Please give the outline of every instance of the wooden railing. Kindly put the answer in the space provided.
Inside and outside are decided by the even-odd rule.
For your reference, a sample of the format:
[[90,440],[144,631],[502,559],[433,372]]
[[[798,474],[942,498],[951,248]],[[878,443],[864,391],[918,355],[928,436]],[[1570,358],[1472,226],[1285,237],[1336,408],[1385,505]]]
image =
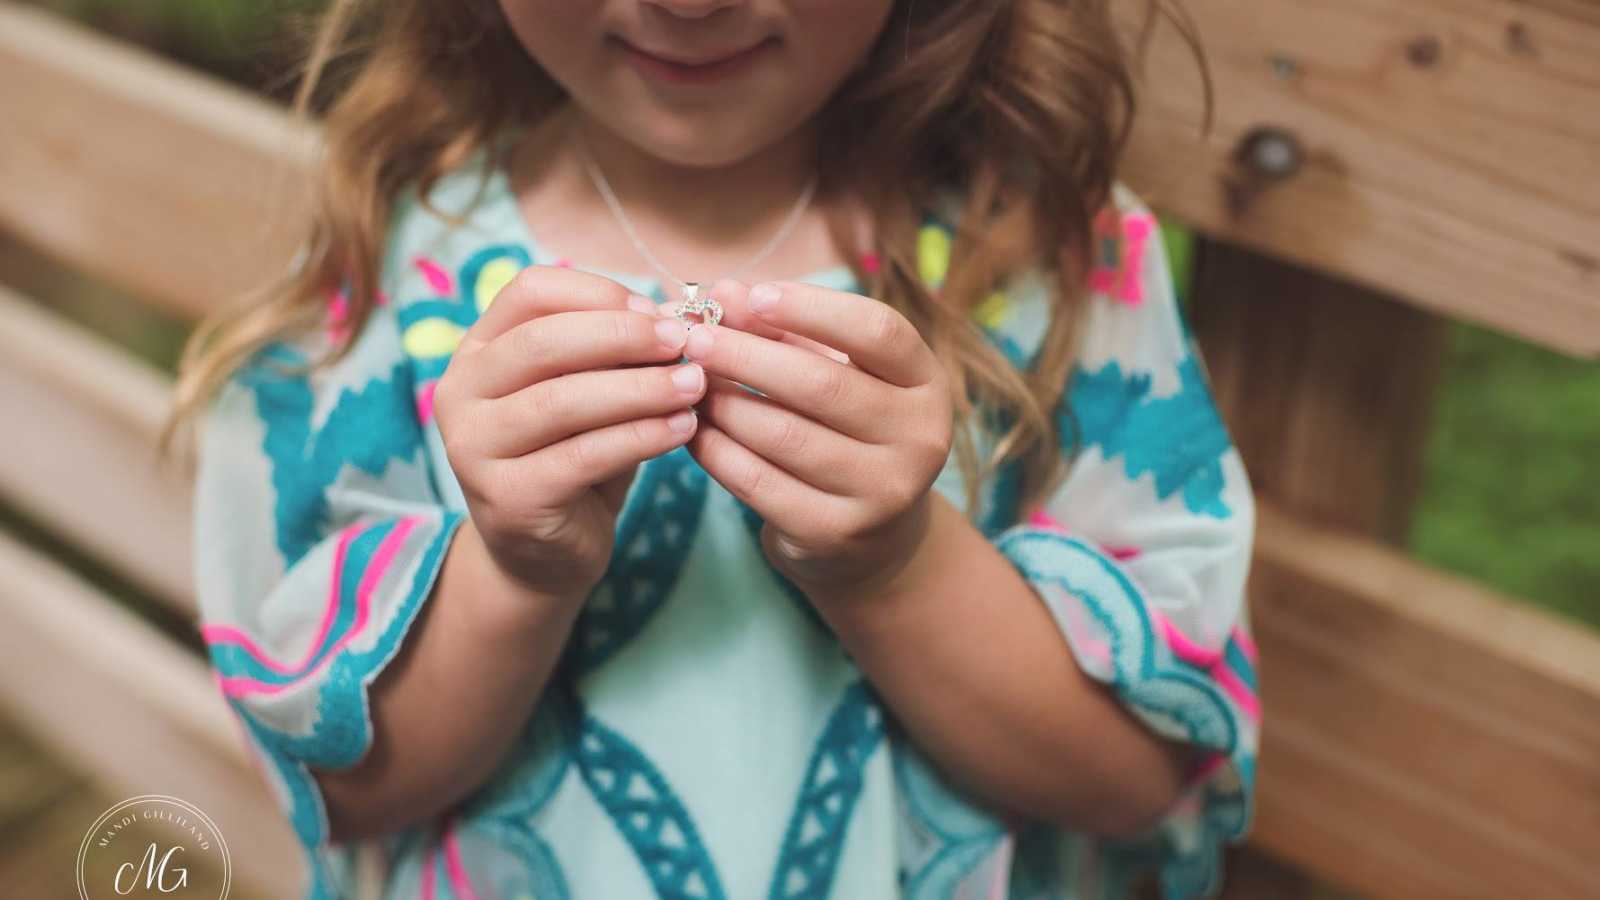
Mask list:
[[[1266,720],[1254,845],[1321,878],[1379,897],[1596,897],[1600,884],[1600,638],[1413,561],[1397,549],[1417,486],[1421,443],[1447,319],[1472,320],[1579,357],[1600,355],[1600,8],[1587,0],[1189,0],[1218,80],[1217,128],[1196,138],[1192,65],[1169,39],[1158,39],[1129,179],[1146,198],[1209,236],[1193,309],[1216,392],[1261,499],[1251,610],[1262,649]],[[47,254],[187,319],[196,317],[284,264],[315,138],[268,104],[52,18],[0,0],[0,228]],[[292,842],[253,771],[202,662],[44,556],[0,535],[0,706],[116,792],[177,794],[206,809],[230,839],[239,876],[271,896],[292,896],[298,881]],[[19,297],[0,289],[0,421],[12,423],[0,465],[0,496],[191,620],[189,472],[157,464],[151,442],[169,403],[167,377]]]

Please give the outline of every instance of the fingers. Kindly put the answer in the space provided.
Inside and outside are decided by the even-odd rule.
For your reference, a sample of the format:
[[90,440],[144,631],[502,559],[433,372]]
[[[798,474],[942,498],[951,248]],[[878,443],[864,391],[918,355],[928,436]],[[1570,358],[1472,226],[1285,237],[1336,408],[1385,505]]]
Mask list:
[[538,265],[526,268],[504,287],[464,336],[461,347],[469,352],[489,343],[522,322],[555,313],[588,310],[620,311],[627,308],[628,289],[614,280],[578,270],[554,266]]
[[501,398],[483,402],[479,408],[484,452],[494,458],[510,458],[524,455],[584,432],[635,419],[664,415],[688,408],[700,400],[706,388],[706,376],[699,366],[691,364],[641,368],[611,369],[579,372],[541,381]]
[[502,397],[547,379],[580,371],[636,363],[664,363],[678,359],[687,337],[686,327],[675,319],[626,310],[561,312],[517,324],[473,355],[469,379],[475,396],[490,398]]
[[854,483],[860,480],[860,468],[871,465],[874,456],[881,448],[865,444],[785,408],[724,379],[713,379],[701,407],[707,421],[746,448],[777,465],[806,483],[829,493],[848,496]]
[[807,484],[745,447],[709,422],[702,422],[689,445],[690,452],[710,476],[767,520],[803,523],[792,532],[800,538],[831,533],[835,523],[842,520],[850,501],[825,492]]
[[[786,333],[782,329],[763,321],[750,310],[747,303],[748,286],[733,278],[723,278],[714,283],[709,289],[708,296],[719,304],[723,310],[722,324],[775,340],[781,340]],[[678,304],[674,301],[662,307],[663,314],[674,314]]]
[[746,303],[754,317],[767,324],[812,339],[845,352],[857,367],[893,384],[909,388],[926,384],[936,376],[937,362],[915,327],[900,313],[884,303],[862,296],[800,282],[768,282],[751,287]]
[[673,450],[687,442],[697,430],[698,419],[692,410],[685,409],[667,415],[627,421],[580,433],[522,457],[497,461],[499,484],[516,496],[528,497],[529,492],[538,491],[538,499],[526,501],[543,505],[557,505],[569,502],[585,490],[623,475],[640,463]]
[[[731,327],[813,351],[843,364],[849,364],[851,360],[847,354],[807,337],[783,330],[755,315],[748,305],[749,286],[735,279],[727,278],[718,281],[711,289],[710,296],[720,304],[724,311],[723,323]],[[669,314],[675,306],[667,310]]]
[[858,439],[875,442],[892,433],[894,413],[894,388],[861,371],[800,348],[727,327],[702,325],[692,329],[684,347],[684,355],[703,366],[707,372],[754,388],[784,405]]

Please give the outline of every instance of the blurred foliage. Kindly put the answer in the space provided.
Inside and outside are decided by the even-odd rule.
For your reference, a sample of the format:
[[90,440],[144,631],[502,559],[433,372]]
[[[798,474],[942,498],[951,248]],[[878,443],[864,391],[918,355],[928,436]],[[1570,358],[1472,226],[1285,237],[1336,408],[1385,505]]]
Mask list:
[[[1426,480],[1411,536],[1412,548],[1425,561],[1483,580],[1502,591],[1600,626],[1600,492],[1587,479],[1600,455],[1600,366],[1563,358],[1480,328],[1452,325],[1452,342],[1426,458]],[[235,81],[282,96],[289,84],[294,40],[305,14],[321,7],[326,0],[134,0],[30,0]],[[170,366],[177,334],[170,322],[133,341],[147,358]],[[1181,228],[1165,227],[1162,235],[1182,283],[1192,259],[1193,237]]]
[[1600,490],[1592,479],[1600,462],[1600,365],[1564,358],[1480,327],[1454,326],[1451,351],[1438,399],[1426,461],[1427,481],[1411,534],[1412,550],[1428,562],[1478,578],[1502,590],[1600,626]]
[[325,5],[325,0],[107,0],[23,0],[91,25],[96,29],[141,44],[170,57],[238,83],[282,97],[292,84],[297,38],[311,13]]

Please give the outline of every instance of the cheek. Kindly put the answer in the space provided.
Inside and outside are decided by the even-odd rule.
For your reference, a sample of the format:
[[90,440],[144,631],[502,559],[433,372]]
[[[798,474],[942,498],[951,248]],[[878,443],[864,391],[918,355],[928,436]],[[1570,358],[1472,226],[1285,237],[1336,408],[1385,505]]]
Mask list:
[[882,31],[895,5],[894,0],[795,0],[790,6],[792,19],[791,48],[798,65],[793,75],[800,80],[813,83],[821,94],[829,94],[864,60]]
[[566,0],[497,0],[519,42],[533,59],[555,79],[570,89],[592,79],[599,38],[598,18],[594,9],[601,4]]

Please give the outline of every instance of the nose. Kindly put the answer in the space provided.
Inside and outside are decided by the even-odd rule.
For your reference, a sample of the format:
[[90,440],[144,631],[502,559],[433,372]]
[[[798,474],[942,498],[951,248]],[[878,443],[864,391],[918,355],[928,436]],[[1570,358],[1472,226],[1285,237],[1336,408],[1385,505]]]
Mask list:
[[672,15],[682,18],[697,19],[709,16],[724,7],[739,5],[744,0],[647,0],[647,5],[656,7]]

